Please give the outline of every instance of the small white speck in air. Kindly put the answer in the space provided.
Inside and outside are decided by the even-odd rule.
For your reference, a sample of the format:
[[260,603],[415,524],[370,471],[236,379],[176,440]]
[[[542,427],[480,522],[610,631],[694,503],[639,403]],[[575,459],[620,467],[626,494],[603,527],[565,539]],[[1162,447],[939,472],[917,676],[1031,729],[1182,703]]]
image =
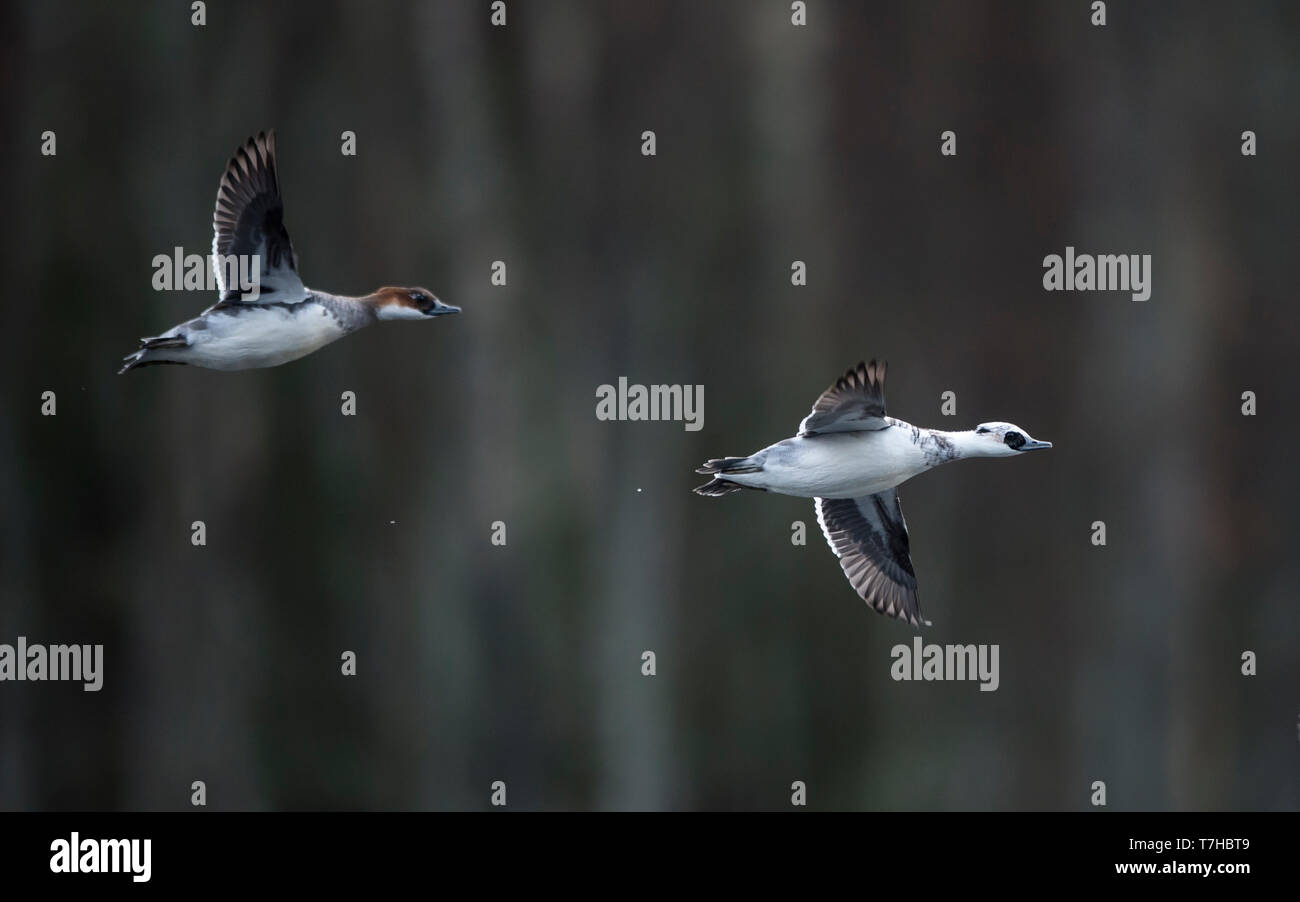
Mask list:
[[636,489],[637,493],[641,493],[642,492],[642,488],[638,488]]
[[393,525],[397,522],[394,520],[390,520],[388,524]]

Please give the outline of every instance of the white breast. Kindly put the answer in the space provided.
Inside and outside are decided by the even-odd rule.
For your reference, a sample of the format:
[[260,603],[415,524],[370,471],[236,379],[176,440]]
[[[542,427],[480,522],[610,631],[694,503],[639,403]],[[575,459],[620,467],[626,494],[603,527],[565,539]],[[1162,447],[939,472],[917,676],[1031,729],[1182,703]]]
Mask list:
[[226,370],[274,366],[300,358],[343,336],[345,332],[329,310],[315,302],[281,306],[265,306],[253,305],[235,312],[215,311],[202,318],[208,328],[189,333],[189,356],[202,366]]

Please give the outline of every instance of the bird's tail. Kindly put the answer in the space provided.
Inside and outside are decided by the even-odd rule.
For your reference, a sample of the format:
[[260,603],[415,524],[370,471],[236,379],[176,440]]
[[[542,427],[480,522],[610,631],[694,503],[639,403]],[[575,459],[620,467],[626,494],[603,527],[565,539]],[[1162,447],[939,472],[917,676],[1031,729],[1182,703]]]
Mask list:
[[728,457],[709,460],[697,469],[697,473],[715,476],[709,483],[695,488],[694,492],[703,496],[716,497],[747,488],[756,488],[731,481],[725,477],[729,474],[739,474],[761,472],[762,466],[751,457]]
[[186,365],[184,361],[169,359],[160,359],[156,352],[168,349],[175,349],[188,347],[188,341],[182,336],[171,336],[169,337],[148,337],[140,339],[141,347],[136,351],[123,358],[126,362],[118,372],[119,375],[140,367],[165,364]]
[[694,493],[704,496],[713,497],[725,495],[732,492],[739,491],[745,487],[717,476],[708,483],[697,487],[693,489]]

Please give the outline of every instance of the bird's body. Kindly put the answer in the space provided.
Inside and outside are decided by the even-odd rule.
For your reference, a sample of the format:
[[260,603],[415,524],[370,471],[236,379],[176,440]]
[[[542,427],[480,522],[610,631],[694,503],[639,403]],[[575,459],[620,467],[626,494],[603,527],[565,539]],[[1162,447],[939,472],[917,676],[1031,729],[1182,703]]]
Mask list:
[[[297,259],[284,224],[272,133],[251,138],[231,160],[219,188],[214,219],[213,266],[221,292],[220,300],[197,317],[180,324],[159,335],[141,339],[141,348],[127,357],[122,372],[154,364],[183,364],[228,371],[272,367],[298,359],[378,320],[412,320],[459,312],[459,308],[441,303],[428,289],[387,287],[365,296],[345,297],[308,289],[298,276]],[[228,272],[256,272],[259,277],[255,286],[230,284]],[[242,259],[256,264],[227,268],[221,261]]]
[[829,433],[824,435],[798,436],[775,443],[748,458],[762,466],[758,472],[729,475],[728,480],[744,486],[800,497],[853,498],[885,491],[930,468],[955,458],[950,455],[955,448],[953,434],[918,428],[888,417],[887,426],[881,430]]
[[874,362],[851,369],[820,397],[794,437],[775,443],[750,456],[712,459],[697,471],[715,477],[695,492],[711,497],[749,488],[814,499],[820,526],[855,590],[878,611],[919,624],[921,620],[907,530],[895,487],[928,469],[962,458],[1012,456],[1031,450],[1050,447],[1050,443],[1036,441],[1010,423],[985,423],[973,430],[950,432],[919,427],[886,415],[884,400],[885,365]]
[[[277,366],[300,358],[376,320],[372,307],[361,299],[340,297],[309,291],[309,299],[296,303],[218,305],[199,316],[176,326],[151,341],[160,342],[150,353],[150,362],[179,362],[219,370],[236,370]],[[172,348],[168,343],[179,340],[184,342]]]

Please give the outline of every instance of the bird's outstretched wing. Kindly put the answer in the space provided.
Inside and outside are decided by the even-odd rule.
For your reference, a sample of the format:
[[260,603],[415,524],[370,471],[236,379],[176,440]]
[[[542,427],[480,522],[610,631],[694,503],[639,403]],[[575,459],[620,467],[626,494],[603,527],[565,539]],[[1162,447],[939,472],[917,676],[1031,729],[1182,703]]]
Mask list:
[[801,423],[798,435],[805,436],[836,432],[871,431],[886,428],[884,387],[886,363],[873,361],[869,363],[861,363],[850,369],[819,397],[808,416]]
[[[219,306],[238,303],[297,303],[307,299],[309,295],[297,272],[297,258],[283,221],[283,207],[276,170],[274,131],[249,139],[232,157],[220,182],[214,213],[213,266],[221,294]],[[259,258],[260,286],[256,293],[242,291],[238,284],[231,284],[223,258],[250,258],[255,255]]]
[[908,534],[896,488],[875,494],[851,499],[814,499],[818,522],[850,583],[859,596],[880,613],[900,618],[916,626],[930,623],[921,617],[916,578],[911,560]]

